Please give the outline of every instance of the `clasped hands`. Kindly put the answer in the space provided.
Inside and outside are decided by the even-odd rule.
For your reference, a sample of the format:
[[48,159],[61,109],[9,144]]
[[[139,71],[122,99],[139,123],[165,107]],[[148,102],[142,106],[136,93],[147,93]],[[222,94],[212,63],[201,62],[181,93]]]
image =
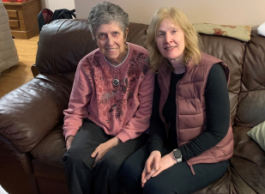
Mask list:
[[152,151],[150,155],[145,164],[145,167],[142,173],[141,182],[141,186],[144,187],[145,183],[152,177],[154,177],[161,173],[163,171],[171,167],[172,166],[177,163],[177,162],[173,154],[173,152],[171,152],[168,154],[167,154],[161,158],[161,154],[160,151]]

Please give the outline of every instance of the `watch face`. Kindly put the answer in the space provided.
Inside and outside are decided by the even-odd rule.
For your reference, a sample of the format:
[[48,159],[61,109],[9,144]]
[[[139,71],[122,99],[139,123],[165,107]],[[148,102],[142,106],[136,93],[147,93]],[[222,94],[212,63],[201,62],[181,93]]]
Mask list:
[[182,156],[181,152],[179,151],[181,150],[176,150],[173,152],[176,159],[183,157]]

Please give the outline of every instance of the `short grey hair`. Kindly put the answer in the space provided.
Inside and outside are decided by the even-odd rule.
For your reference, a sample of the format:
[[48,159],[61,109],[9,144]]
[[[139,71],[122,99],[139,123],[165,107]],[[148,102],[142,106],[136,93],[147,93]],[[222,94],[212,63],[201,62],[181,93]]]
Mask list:
[[90,31],[94,37],[96,37],[95,35],[97,30],[100,25],[105,24],[109,24],[112,22],[118,22],[121,28],[124,33],[125,36],[126,32],[127,27],[128,29],[129,23],[129,18],[127,13],[119,6],[115,4],[109,2],[103,1],[105,2],[101,2],[92,8],[90,13],[89,14],[88,18],[89,26]]

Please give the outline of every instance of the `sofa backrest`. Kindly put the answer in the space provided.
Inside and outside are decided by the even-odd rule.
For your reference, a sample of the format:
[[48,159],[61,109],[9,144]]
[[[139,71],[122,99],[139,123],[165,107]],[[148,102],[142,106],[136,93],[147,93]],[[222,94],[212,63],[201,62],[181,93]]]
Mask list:
[[[265,100],[260,98],[265,91],[265,76],[261,73],[265,72],[265,38],[255,35],[256,31],[252,31],[252,38],[249,43],[243,42],[232,38],[226,37],[201,34],[203,45],[203,51],[207,53],[223,60],[229,66],[230,72],[230,81],[228,89],[229,91],[231,117],[233,122],[235,117],[235,124],[239,126],[248,126],[252,127],[262,121],[262,115],[265,115]],[[79,61],[88,53],[97,48],[96,44],[93,40],[89,31],[87,20],[56,20],[49,24],[44,26],[40,34],[39,44],[36,61],[36,67],[41,74],[46,74],[63,75],[71,82],[73,82],[75,71]],[[145,47],[146,33],[148,25],[135,23],[130,23],[129,28],[129,33],[127,41],[136,44],[140,45]],[[251,102],[254,94],[255,102]],[[258,112],[264,114],[256,115]]]
[[253,29],[251,33],[251,39],[246,46],[246,49],[241,78],[242,82],[240,90],[240,94],[238,100],[239,102],[235,119],[235,125],[240,126],[249,127],[253,127],[264,121],[265,121],[265,37],[258,35],[256,29]]
[[228,88],[229,92],[230,104],[230,109],[232,124],[237,110],[238,100],[238,96],[240,91],[242,66],[244,59],[245,47],[246,43],[232,38],[225,37],[213,35],[207,35],[201,34],[201,36],[203,44],[203,51],[206,53],[216,57],[222,60],[228,65],[230,72],[230,82]]
[[78,62],[88,53],[98,47],[93,40],[89,31],[87,20],[56,20],[44,26],[43,27],[40,35],[36,60],[36,66],[39,72],[39,73],[56,74],[64,74],[66,73],[75,72]]

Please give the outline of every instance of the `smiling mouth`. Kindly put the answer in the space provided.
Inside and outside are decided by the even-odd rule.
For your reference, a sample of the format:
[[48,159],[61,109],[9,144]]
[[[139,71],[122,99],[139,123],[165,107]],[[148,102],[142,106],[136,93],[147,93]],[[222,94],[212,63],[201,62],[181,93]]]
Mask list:
[[168,46],[170,47],[166,47],[163,49],[167,50],[171,50],[177,47],[178,46]]
[[116,50],[116,48],[106,48],[107,51],[111,52]]

